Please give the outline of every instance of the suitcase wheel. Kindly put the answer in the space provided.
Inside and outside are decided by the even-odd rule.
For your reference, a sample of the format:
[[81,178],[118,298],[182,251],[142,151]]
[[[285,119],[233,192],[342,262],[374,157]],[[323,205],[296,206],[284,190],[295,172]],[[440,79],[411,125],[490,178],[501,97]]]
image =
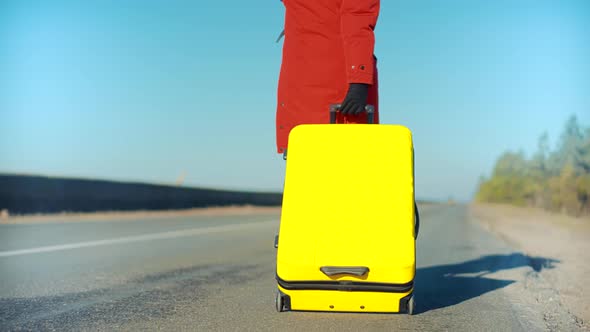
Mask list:
[[277,312],[281,312],[286,311],[284,297],[280,291],[277,291],[276,294],[275,303]]
[[409,315],[413,315],[415,307],[415,303],[414,296],[411,296],[409,300],[408,299],[407,308],[407,314]]

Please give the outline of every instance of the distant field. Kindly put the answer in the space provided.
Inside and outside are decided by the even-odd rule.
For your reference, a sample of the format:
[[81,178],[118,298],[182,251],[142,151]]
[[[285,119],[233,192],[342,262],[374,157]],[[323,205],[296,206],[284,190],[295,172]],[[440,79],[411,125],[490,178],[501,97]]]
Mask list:
[[178,187],[172,186],[84,179],[57,178],[49,177],[0,174],[0,211],[7,210],[11,215],[18,214],[30,214],[72,212],[129,211],[144,210],[175,210],[208,207],[254,205],[252,206],[281,206],[282,193],[273,193],[217,190],[213,189]]

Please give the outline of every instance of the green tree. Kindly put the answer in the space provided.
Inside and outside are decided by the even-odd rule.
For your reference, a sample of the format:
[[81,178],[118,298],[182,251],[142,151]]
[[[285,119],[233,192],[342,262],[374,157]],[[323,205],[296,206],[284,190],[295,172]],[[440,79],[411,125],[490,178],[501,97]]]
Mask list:
[[574,215],[590,214],[590,128],[583,129],[579,124],[576,117],[572,116],[567,120],[555,150],[551,151],[549,145],[549,138],[546,132],[539,137],[537,150],[528,161],[523,152],[505,152],[497,159],[490,178],[481,177],[479,182],[476,197],[478,201],[534,206],[541,207]]
[[484,181],[480,184],[479,194],[475,197],[480,201],[485,201],[499,203],[513,203],[521,206],[534,201],[534,186],[529,176],[527,175],[528,163],[524,156],[524,152],[506,152],[499,157],[494,168],[491,179]]
[[549,137],[547,132],[544,132],[539,138],[536,152],[529,163],[528,175],[532,193],[532,205],[538,207],[542,207],[546,205],[550,198],[548,187],[548,179],[550,176],[548,165],[548,158],[550,154],[549,145]]
[[583,174],[590,174],[590,128],[587,128],[581,143],[580,142],[579,147],[577,153],[577,167],[581,170]]
[[579,157],[577,161],[577,166],[581,171],[582,174],[577,177],[576,182],[576,188],[578,199],[581,205],[580,208],[580,214],[590,214],[590,128],[587,128],[585,132],[584,138],[579,150]]
[[[559,176],[563,168],[568,164],[576,166],[580,158],[580,150],[583,144],[584,136],[580,127],[576,115],[570,117],[567,121],[559,141],[558,146],[554,153],[551,156],[549,165],[550,167],[551,175],[555,176]],[[574,167],[574,171],[578,171],[577,167]]]

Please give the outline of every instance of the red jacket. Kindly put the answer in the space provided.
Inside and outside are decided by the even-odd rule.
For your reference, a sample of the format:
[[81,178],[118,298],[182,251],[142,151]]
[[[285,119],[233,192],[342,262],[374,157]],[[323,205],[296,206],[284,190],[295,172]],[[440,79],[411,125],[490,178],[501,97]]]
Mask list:
[[[376,107],[375,122],[378,123],[378,88],[376,59],[374,55],[374,30],[378,17],[380,6],[380,0],[283,0],[286,9],[283,54],[279,80],[276,119],[276,139],[278,152],[282,153],[287,147],[289,131],[298,124],[329,123],[329,105],[340,103],[345,99],[349,83],[365,83],[371,85],[368,103]],[[366,123],[366,115],[357,116],[339,117],[339,122],[350,123]]]

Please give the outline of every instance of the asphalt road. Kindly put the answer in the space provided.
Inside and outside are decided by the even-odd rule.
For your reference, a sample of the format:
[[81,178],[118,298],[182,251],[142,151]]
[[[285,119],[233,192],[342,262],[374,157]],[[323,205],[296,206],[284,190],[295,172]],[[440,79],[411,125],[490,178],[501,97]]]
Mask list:
[[367,314],[294,312],[278,313],[274,309],[275,281],[275,251],[273,243],[278,227],[279,215],[219,216],[201,216],[158,219],[16,225],[0,225],[0,331],[23,330],[110,330],[273,331],[379,331],[408,330],[457,331],[530,331],[547,329],[547,325],[527,290],[531,275],[555,264],[543,258],[530,258],[514,250],[469,219],[466,206],[421,206],[422,224],[418,241],[418,265],[415,290],[417,313],[413,317],[402,314]]

